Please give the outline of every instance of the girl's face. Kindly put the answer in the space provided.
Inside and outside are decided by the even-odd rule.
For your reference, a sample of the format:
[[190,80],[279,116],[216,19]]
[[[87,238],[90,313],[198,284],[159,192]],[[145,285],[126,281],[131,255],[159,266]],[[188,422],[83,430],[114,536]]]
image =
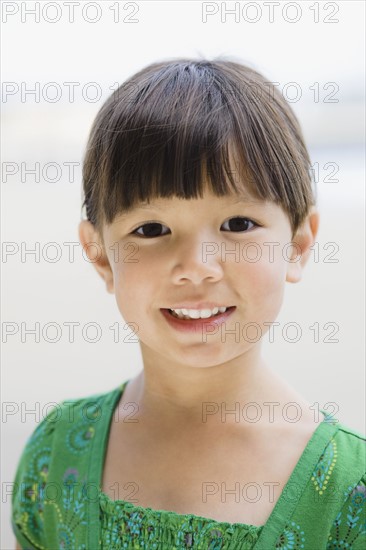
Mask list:
[[[300,279],[299,249],[291,244],[291,226],[288,218],[280,207],[270,202],[244,200],[237,195],[218,197],[207,190],[203,198],[187,200],[178,198],[160,199],[136,208],[125,216],[120,216],[103,231],[105,247],[110,266],[110,278],[109,291],[115,293],[118,307],[125,322],[129,323],[141,343],[142,352],[163,355],[166,360],[196,367],[214,366],[234,359],[253,346],[259,346],[261,339],[277,316],[282,304],[285,282],[296,282]],[[162,310],[186,304],[196,305],[204,303],[236,307],[219,327],[180,331],[173,327]]]

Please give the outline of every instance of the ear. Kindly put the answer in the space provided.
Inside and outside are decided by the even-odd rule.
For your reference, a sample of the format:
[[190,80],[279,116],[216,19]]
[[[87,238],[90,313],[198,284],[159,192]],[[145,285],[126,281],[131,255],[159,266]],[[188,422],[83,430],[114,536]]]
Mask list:
[[80,222],[78,230],[79,232],[79,240],[88,258],[106,284],[107,291],[112,294],[114,293],[114,283],[113,274],[103,242],[99,234],[92,223],[86,220]]
[[304,222],[291,241],[294,245],[292,249],[292,254],[289,260],[286,258],[288,265],[286,279],[287,282],[296,283],[300,281],[301,279],[303,269],[307,262],[319,228],[319,214],[314,205],[313,206]]

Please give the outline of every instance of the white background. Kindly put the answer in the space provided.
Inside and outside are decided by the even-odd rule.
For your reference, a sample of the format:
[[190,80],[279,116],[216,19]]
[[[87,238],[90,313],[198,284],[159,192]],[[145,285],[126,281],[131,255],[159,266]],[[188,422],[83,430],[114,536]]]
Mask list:
[[[273,22],[269,22],[269,7],[262,2],[239,2],[239,17],[220,12],[220,3],[209,3],[217,13],[202,21],[202,2],[120,2],[120,22],[114,22],[113,2],[99,2],[101,17],[96,23],[88,22],[98,14],[92,5],[83,13],[87,1],[75,7],[74,22],[69,22],[69,12],[63,2],[55,2],[43,13],[45,2],[40,2],[40,22],[24,10],[35,7],[35,2],[3,2],[2,22],[2,81],[14,94],[2,94],[2,162],[15,162],[19,172],[2,180],[2,242],[13,243],[20,251],[2,260],[2,391],[3,411],[2,434],[2,548],[14,548],[14,538],[9,525],[10,497],[3,492],[14,477],[16,465],[28,436],[42,417],[42,408],[48,403],[110,390],[137,373],[142,367],[138,343],[114,343],[110,326],[117,322],[124,326],[113,296],[107,293],[101,279],[76,246],[74,262],[70,262],[64,242],[78,242],[77,229],[81,214],[81,188],[80,165],[93,118],[113,88],[149,63],[169,58],[225,55],[256,68],[282,89],[294,81],[301,90],[301,98],[291,104],[300,121],[313,163],[319,163],[318,193],[321,222],[318,236],[319,262],[312,256],[300,284],[287,286],[279,323],[297,322],[302,328],[302,336],[296,344],[277,337],[274,343],[264,342],[264,358],[307,399],[323,407],[329,402],[337,403],[339,420],[354,429],[365,433],[364,320],[364,102],[364,1],[354,2],[322,2],[281,2],[275,9]],[[56,344],[28,335],[22,343],[20,323],[30,327],[56,321],[64,331]],[[61,177],[56,183],[48,181],[57,175],[51,168],[38,183],[29,173],[22,182],[23,169],[55,162],[61,166]],[[80,327],[94,320],[102,327],[102,337],[98,343],[88,343],[80,337]],[[81,323],[74,343],[69,343],[65,325],[68,320]],[[329,322],[338,324],[337,343],[327,343],[324,338],[331,333],[322,327]],[[327,243],[336,243],[338,263],[326,263]],[[58,242],[62,253],[60,261],[51,262],[56,249],[43,249],[47,242]],[[33,249],[40,246],[40,262],[28,254],[22,262],[21,248]],[[326,84],[337,83],[337,104],[323,101],[333,89]],[[5,339],[5,323],[14,323],[19,332]],[[310,326],[318,322],[320,327],[320,341],[316,344]],[[71,182],[65,162],[79,163]],[[54,81],[61,92],[60,100],[53,102],[55,91],[46,85]],[[66,82],[79,83],[72,102]],[[35,88],[39,82],[39,97],[30,94],[21,95],[21,90]],[[86,86],[96,81],[103,95],[94,103],[96,88]],[[323,166],[331,162],[339,166],[330,183],[331,169]],[[136,23],[124,21],[137,5]],[[315,102],[313,83],[319,83],[320,99]],[[5,11],[18,8],[18,12],[6,17]],[[53,24],[45,19],[55,19],[58,12],[61,19]],[[296,90],[287,88],[292,101]],[[227,2],[227,9],[234,9],[234,2]],[[24,412],[38,408],[38,415]],[[319,23],[313,20],[319,8]],[[326,17],[339,22],[323,22]],[[13,414],[4,415],[13,406]]]

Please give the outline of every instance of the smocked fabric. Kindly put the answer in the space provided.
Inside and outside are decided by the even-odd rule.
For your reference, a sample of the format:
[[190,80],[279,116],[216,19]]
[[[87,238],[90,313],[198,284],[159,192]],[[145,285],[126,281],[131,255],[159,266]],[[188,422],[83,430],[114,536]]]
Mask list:
[[100,504],[102,512],[102,541],[105,548],[148,548],[152,550],[161,548],[172,549],[206,548],[251,549],[257,540],[263,528],[249,525],[231,524],[212,520],[192,515],[182,515],[167,511],[157,511],[150,508],[143,508],[127,503],[118,504],[118,501],[110,500],[106,494],[100,493]]
[[193,515],[141,507],[126,501],[111,499],[100,489],[111,419],[127,382],[109,392],[84,398],[65,401],[48,414],[35,429],[26,443],[17,467],[12,498],[12,525],[14,533],[23,550],[34,549],[44,550],[57,549],[90,550],[104,549],[177,550],[224,550],[249,549],[262,550],[337,549],[358,550],[366,548],[366,471],[366,437],[343,425],[323,411],[325,417],[311,437],[265,525],[260,527],[239,523],[228,523]]

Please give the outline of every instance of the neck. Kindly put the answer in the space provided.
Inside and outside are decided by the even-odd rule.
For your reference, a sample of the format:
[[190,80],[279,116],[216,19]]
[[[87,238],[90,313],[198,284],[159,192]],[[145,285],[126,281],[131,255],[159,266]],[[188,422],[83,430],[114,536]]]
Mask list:
[[[191,429],[212,426],[245,425],[249,431],[256,428],[260,424],[265,425],[284,423],[283,407],[290,402],[295,402],[301,411],[309,416],[308,403],[285,381],[263,361],[257,348],[253,347],[245,354],[225,363],[206,367],[188,366],[163,360],[161,355],[150,353],[144,359],[144,369],[128,383],[122,403],[135,402],[138,408],[138,418],[148,424],[175,429],[179,426],[187,426]],[[292,407],[288,409],[288,416],[292,418],[296,416],[296,408]]]

